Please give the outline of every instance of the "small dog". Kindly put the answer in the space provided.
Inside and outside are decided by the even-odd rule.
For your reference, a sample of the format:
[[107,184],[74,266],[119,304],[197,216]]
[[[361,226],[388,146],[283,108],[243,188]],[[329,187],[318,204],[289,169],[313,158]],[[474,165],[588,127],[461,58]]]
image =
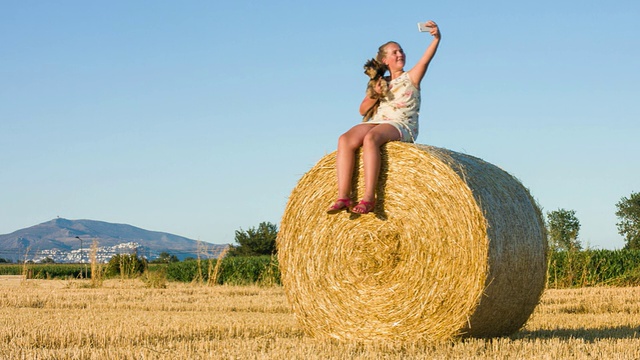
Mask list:
[[[363,122],[365,122],[372,118],[377,111],[380,103],[380,99],[386,96],[388,91],[388,83],[384,76],[387,69],[386,65],[374,59],[369,59],[364,66],[364,72],[370,79],[368,82],[366,92],[367,96],[373,99],[377,99],[376,103],[367,111],[363,118]],[[380,92],[374,90],[379,80],[380,84]]]

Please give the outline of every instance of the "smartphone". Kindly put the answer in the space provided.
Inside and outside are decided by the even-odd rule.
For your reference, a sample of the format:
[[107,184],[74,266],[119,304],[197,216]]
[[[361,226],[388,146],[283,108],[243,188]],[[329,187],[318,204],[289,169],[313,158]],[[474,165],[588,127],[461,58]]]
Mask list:
[[418,23],[418,28],[420,32],[428,32],[433,28],[426,25],[428,23],[424,22],[426,23]]

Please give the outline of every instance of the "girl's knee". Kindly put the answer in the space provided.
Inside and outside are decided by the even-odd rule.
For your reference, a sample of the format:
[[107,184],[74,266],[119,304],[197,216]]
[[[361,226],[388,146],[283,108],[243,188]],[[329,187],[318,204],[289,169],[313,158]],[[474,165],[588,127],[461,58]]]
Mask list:
[[382,145],[382,141],[381,143],[382,138],[380,135],[374,132],[370,132],[368,133],[367,133],[363,140],[363,147],[366,146],[371,146],[378,147]]
[[343,148],[347,146],[348,142],[348,137],[346,133],[344,134],[342,134],[338,139],[338,148]]
[[338,142],[338,146],[339,148],[350,149],[354,149],[358,147],[359,146],[357,143],[350,134],[346,133],[344,133],[339,137]]

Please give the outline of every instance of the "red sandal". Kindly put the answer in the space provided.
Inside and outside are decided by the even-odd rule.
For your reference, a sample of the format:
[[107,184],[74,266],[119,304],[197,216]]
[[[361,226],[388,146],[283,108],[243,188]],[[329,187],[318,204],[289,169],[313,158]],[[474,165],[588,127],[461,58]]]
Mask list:
[[352,203],[351,199],[347,198],[340,198],[336,200],[336,201],[327,211],[328,214],[335,214],[345,209],[349,209],[349,208],[352,204]]
[[352,208],[351,207],[351,212],[363,215],[367,214],[373,210],[375,206],[375,201],[369,201],[361,200],[357,205]]

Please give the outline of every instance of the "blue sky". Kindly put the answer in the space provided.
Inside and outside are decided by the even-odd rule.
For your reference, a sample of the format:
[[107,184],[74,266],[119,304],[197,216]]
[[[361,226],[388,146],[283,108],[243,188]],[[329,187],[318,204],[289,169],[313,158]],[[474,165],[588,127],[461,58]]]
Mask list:
[[127,224],[213,243],[233,243],[235,230],[256,226],[263,221],[279,223],[289,194],[301,176],[323,156],[335,150],[337,136],[361,120],[357,112],[367,82],[361,66],[387,40],[399,41],[407,54],[408,70],[430,42],[429,35],[417,32],[416,22],[432,19],[440,25],[444,39],[424,81],[419,142],[474,155],[501,167],[522,181],[546,212],[562,208],[576,211],[582,243],[597,248],[621,248],[625,242],[616,230],[615,204],[624,196],[640,191],[640,124],[640,3],[636,1],[473,1],[439,2],[420,1],[352,3],[332,0],[313,3],[275,0],[270,2],[226,1],[2,1],[0,9],[0,235],[56,218],[88,219]]

